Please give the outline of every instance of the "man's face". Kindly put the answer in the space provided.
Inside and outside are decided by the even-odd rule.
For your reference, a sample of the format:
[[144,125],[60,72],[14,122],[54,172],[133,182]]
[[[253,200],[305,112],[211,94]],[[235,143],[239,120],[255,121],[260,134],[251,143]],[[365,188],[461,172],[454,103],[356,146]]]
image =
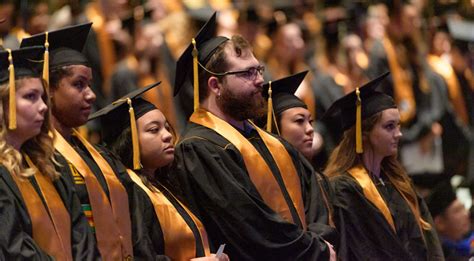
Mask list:
[[243,71],[242,73],[230,74],[223,77],[220,83],[221,87],[216,103],[225,114],[236,120],[240,121],[248,119],[253,119],[261,117],[266,114],[266,102],[262,95],[263,76],[261,72],[254,69],[260,68],[260,64],[250,50],[243,50],[240,56],[236,54],[232,47],[228,46],[225,50],[227,58],[228,70],[233,72],[238,71]]

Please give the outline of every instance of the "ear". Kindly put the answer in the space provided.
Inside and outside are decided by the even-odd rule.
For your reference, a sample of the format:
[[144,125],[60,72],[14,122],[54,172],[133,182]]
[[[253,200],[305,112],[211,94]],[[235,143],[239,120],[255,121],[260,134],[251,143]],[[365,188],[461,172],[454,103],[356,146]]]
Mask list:
[[208,80],[208,87],[210,91],[210,92],[214,93],[215,96],[219,97],[221,92],[221,85],[218,78],[214,76],[211,76]]
[[437,215],[437,216],[433,218],[433,220],[435,227],[438,231],[442,232],[444,231],[446,226],[444,220],[444,219],[441,215]]

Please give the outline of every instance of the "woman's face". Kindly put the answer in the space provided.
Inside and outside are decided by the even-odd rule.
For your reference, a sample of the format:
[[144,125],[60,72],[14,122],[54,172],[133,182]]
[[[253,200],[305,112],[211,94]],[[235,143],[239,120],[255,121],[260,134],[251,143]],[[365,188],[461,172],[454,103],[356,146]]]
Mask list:
[[397,154],[398,150],[398,144],[402,134],[400,131],[400,115],[398,109],[394,108],[383,110],[381,117],[374,126],[372,130],[369,132],[368,141],[375,154],[384,157],[392,156]]
[[[17,90],[16,91],[16,111],[17,129],[8,131],[8,137],[15,140],[16,143],[22,144],[26,141],[40,134],[47,110],[47,106],[43,100],[44,90],[42,82],[40,78],[26,78],[21,80]],[[8,118],[8,107],[5,111],[5,114]]]
[[173,137],[170,130],[170,127],[164,115],[160,110],[156,109],[148,112],[142,116],[137,121],[137,127],[139,139],[141,162],[145,169],[156,169],[170,164],[174,159],[174,150]]
[[87,121],[96,97],[91,88],[92,72],[90,68],[83,65],[72,65],[70,68],[70,75],[63,77],[55,88],[51,88],[52,110],[54,117],[62,124],[67,127],[72,128],[78,127],[84,125]]
[[300,107],[295,107],[289,109],[285,111],[281,114],[280,123],[280,132],[281,136],[291,144],[307,158],[310,159],[313,153],[312,147],[314,132],[312,125],[313,121],[310,113],[307,109]]

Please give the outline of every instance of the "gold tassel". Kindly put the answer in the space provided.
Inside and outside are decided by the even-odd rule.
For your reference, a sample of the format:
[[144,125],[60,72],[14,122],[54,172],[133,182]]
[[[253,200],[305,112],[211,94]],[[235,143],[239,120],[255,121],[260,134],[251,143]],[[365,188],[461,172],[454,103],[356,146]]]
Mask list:
[[137,170],[141,169],[140,156],[137,127],[133,108],[131,99],[129,98],[128,97],[127,102],[129,106],[129,110],[130,122],[132,139],[133,153],[133,170]]
[[361,103],[360,92],[359,88],[356,88],[357,101],[356,104],[356,153],[359,154],[363,153],[362,138],[362,122],[361,107]]
[[45,35],[45,42],[44,46],[45,48],[43,66],[43,79],[45,80],[46,84],[46,90],[48,94],[49,92],[49,44],[48,37],[48,33],[46,30]]
[[196,42],[194,38],[192,39],[193,49],[192,53],[193,59],[193,70],[194,90],[194,111],[196,112],[199,108],[199,85],[198,66],[198,52],[196,46]]
[[15,130],[17,126],[16,117],[16,95],[15,78],[15,74],[11,49],[6,49],[9,55],[8,54],[9,66],[9,118],[9,129],[11,130]]
[[269,85],[268,94],[269,98],[268,99],[267,119],[267,126],[266,130],[269,132],[273,131],[272,130],[272,117],[273,111],[272,96],[271,81],[269,81]]

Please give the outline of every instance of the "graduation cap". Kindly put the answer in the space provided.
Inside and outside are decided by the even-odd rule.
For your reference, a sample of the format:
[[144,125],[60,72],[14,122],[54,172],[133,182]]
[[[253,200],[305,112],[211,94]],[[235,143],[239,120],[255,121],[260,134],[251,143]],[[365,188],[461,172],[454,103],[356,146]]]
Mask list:
[[65,66],[72,65],[82,65],[89,66],[87,58],[81,53],[87,39],[92,23],[87,23],[78,25],[66,27],[58,30],[39,34],[23,39],[20,48],[31,46],[45,46],[44,59],[43,77],[49,86],[49,70],[51,70]]
[[122,27],[124,29],[133,37],[135,36],[135,28],[140,25],[140,24],[143,20],[148,19],[152,16],[153,11],[152,9],[148,9],[141,5],[135,7],[131,13],[127,16],[125,18],[121,19]]
[[100,110],[90,115],[89,120],[100,118],[102,123],[102,133],[103,138],[106,143],[111,143],[117,139],[126,128],[130,127],[131,129],[133,152],[133,170],[141,169],[137,128],[136,123],[138,119],[149,111],[157,109],[156,106],[140,97],[141,94],[159,85],[162,81],[137,89],[127,94]]
[[380,84],[390,73],[386,72],[363,86],[335,101],[326,112],[323,116],[323,122],[333,122],[334,119],[339,118],[340,126],[344,131],[356,125],[356,152],[360,154],[363,152],[362,143],[362,121],[377,113],[390,108],[397,108],[393,98],[380,91],[375,90]]
[[174,90],[174,97],[184,88],[190,88],[193,81],[194,87],[194,110],[196,111],[199,107],[199,84],[198,69],[200,65],[203,68],[220,45],[230,39],[221,36],[215,37],[217,24],[216,23],[216,13],[214,13],[204,26],[200,30],[196,37],[192,39],[192,43],[190,44],[179,58],[177,62]]
[[430,193],[425,199],[425,201],[431,214],[433,218],[444,212],[451,204],[451,203],[457,199],[455,192],[449,180],[445,180],[437,185]]
[[296,96],[294,94],[297,89],[305,77],[308,71],[304,71],[275,81],[270,81],[263,85],[263,96],[268,99],[267,124],[267,131],[272,133],[272,122],[275,121],[275,125],[277,128],[277,132],[279,135],[278,124],[276,124],[277,117],[284,111],[288,109],[296,107],[300,107],[307,108],[306,104]]
[[16,129],[16,91],[15,80],[24,77],[40,77],[42,62],[42,55],[44,48],[40,46],[38,47],[33,47],[15,50],[6,49],[6,50],[0,52],[0,85],[9,82],[9,121],[8,128],[12,130]]

